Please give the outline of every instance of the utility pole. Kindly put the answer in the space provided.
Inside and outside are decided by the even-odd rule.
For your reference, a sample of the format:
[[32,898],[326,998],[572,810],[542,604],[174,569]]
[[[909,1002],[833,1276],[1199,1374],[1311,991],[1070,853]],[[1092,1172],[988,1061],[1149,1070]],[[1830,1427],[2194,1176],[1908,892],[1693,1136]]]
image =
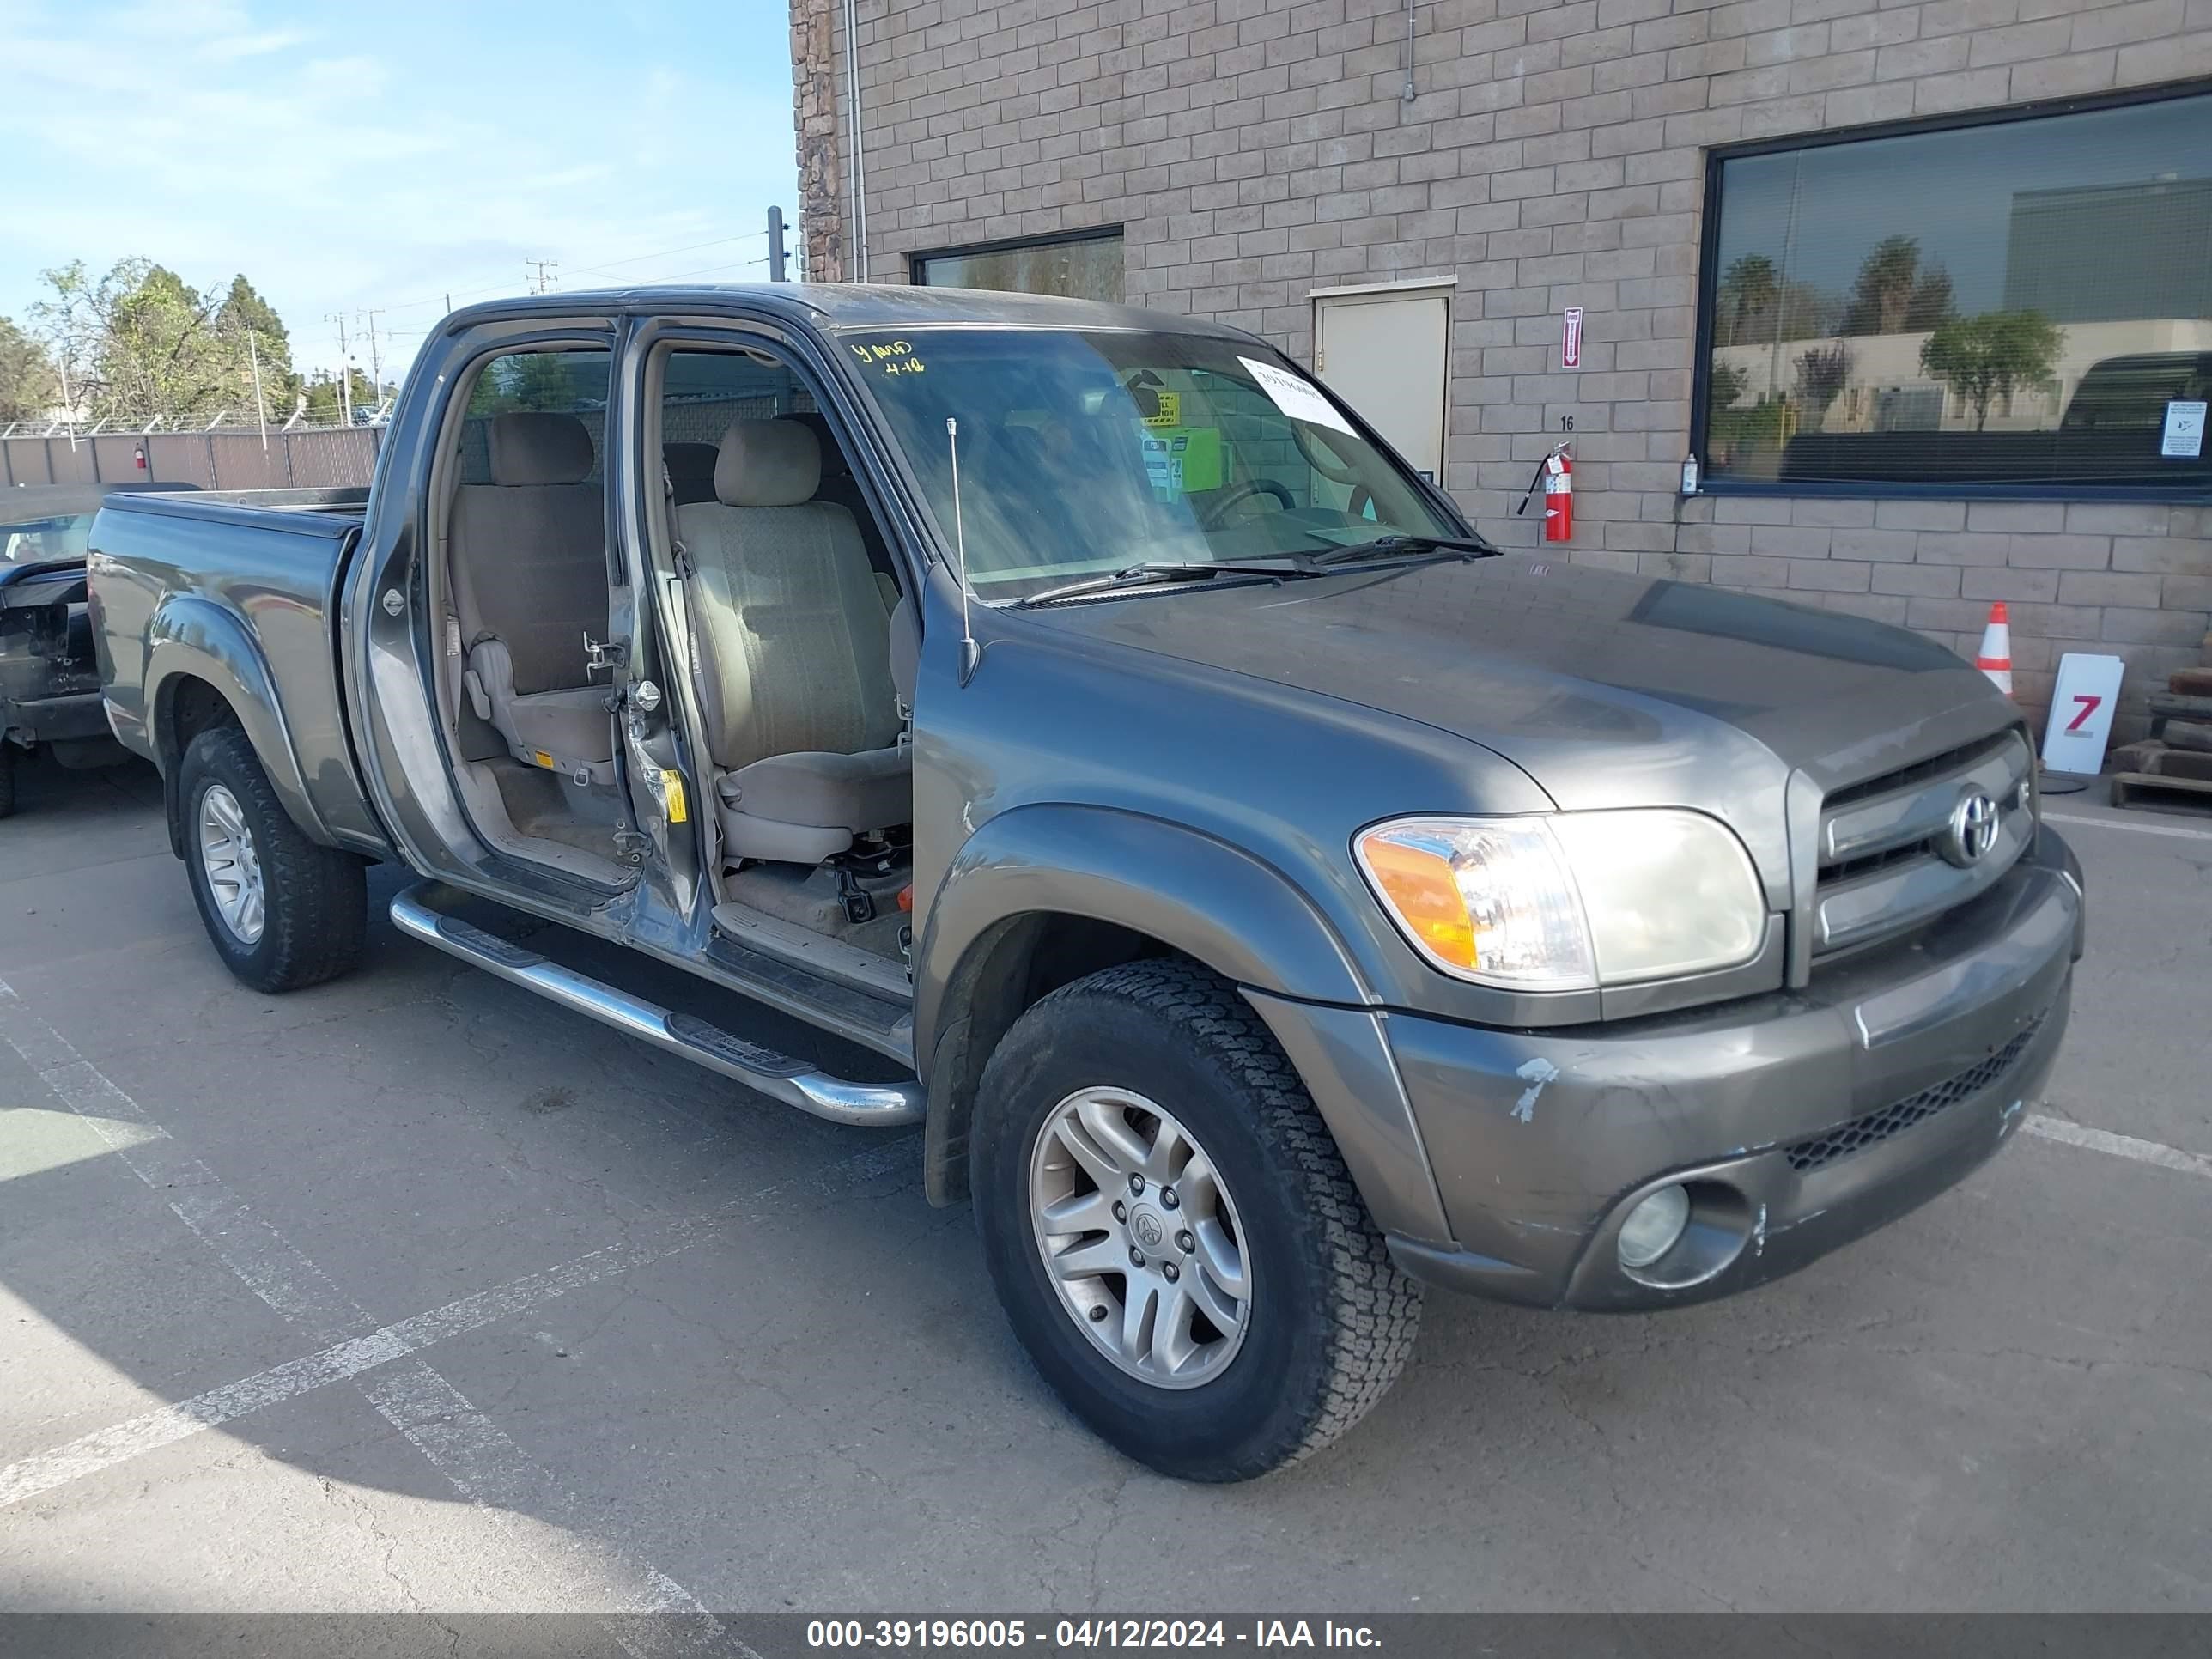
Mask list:
[[365,313],[372,360],[372,373],[374,392],[380,404],[382,400],[383,388],[380,368],[380,355],[378,341],[377,318],[382,313],[380,309],[369,309]]
[[780,205],[770,205],[767,210],[767,222],[769,245],[768,258],[769,280],[775,283],[787,281],[786,234],[783,216]]
[[258,368],[257,337],[254,330],[248,328],[250,360],[262,448],[266,453],[268,447],[267,441],[266,415],[262,381]]
[[534,258],[525,260],[526,265],[535,268],[535,278],[531,286],[531,292],[538,295],[550,292],[557,281],[557,259]]
[[341,355],[339,381],[339,392],[343,423],[349,428],[352,426],[349,386],[351,367],[346,337],[344,314],[337,313],[326,317],[325,320],[337,323]]

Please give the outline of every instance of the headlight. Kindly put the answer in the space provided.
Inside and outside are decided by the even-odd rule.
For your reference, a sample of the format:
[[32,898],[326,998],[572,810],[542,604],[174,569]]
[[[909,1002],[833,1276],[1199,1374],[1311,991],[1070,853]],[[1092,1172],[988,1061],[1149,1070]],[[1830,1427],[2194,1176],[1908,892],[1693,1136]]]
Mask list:
[[1717,819],[1680,809],[1647,809],[1507,818],[1409,818],[1382,823],[1360,834],[1354,845],[1357,860],[1379,898],[1412,943],[1432,964],[1459,977],[1504,988],[1534,991],[1577,989],[1675,976],[1737,965],[1754,957],[1765,933],[1765,908],[1757,875],[1739,839]]

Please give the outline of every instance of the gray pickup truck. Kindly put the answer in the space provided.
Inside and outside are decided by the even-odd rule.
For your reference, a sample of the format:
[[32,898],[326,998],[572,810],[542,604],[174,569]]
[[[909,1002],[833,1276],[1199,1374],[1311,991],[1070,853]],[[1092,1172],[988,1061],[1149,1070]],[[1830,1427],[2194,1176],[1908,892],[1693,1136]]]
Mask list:
[[[1194,1480],[1252,1477],[1326,1445],[1370,1408],[1407,1360],[1426,1282],[1557,1310],[1656,1310],[1737,1291],[1797,1268],[1954,1184],[2008,1138],[2063,1041],[2084,910],[2078,867],[2040,817],[2033,751],[2019,712],[1957,657],[1908,632],[1724,591],[1497,550],[1351,410],[1265,343],[1231,329],[1088,303],[923,289],[783,286],[551,295],[465,309],[435,331],[410,374],[365,501],[118,497],[94,526],[90,580],[108,720],[166,778],[169,829],[216,951],[248,986],[281,992],[344,972],[363,945],[366,864],[397,860],[422,878],[391,903],[399,932],[800,1109],[847,1124],[920,1125],[929,1198],[971,1203],[1004,1309],[1040,1370],[1085,1422],[1135,1459]],[[812,1023],[854,1050],[839,1066],[772,1053],[745,1035],[744,1000]],[[722,998],[729,1029],[606,969],[643,957]]]

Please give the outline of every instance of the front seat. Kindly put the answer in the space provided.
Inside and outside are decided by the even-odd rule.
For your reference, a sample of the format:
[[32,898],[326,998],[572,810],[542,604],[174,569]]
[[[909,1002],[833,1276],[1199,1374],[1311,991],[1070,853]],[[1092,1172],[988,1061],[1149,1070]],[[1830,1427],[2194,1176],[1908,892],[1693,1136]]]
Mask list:
[[849,848],[855,836],[911,822],[911,776],[890,664],[890,623],[854,516],[843,506],[815,499],[822,467],[816,434],[793,419],[733,422],[721,440],[714,476],[715,503],[679,506],[677,526],[695,571],[689,585],[702,653],[698,671],[726,857],[813,864]]
[[490,484],[464,484],[456,489],[449,550],[454,608],[466,657],[462,684],[473,709],[501,734],[516,758],[581,781],[612,783],[613,732],[606,686],[592,684],[585,667],[584,636],[605,632],[609,613],[609,580],[600,484],[586,481],[594,459],[592,438],[581,421],[567,413],[517,412],[494,416],[488,431]]

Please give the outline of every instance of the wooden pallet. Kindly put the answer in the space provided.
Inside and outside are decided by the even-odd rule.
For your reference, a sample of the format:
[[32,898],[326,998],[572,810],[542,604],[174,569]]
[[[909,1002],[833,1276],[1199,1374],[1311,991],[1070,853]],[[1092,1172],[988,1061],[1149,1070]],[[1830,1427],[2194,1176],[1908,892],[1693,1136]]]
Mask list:
[[2161,737],[2168,720],[2178,720],[2186,723],[2212,723],[2212,696],[2192,696],[2169,692],[2151,693],[2147,699],[2150,737]]
[[2136,808],[2195,808],[2212,811],[2212,781],[2130,772],[2113,775],[2110,781],[2110,802],[2115,807]]

